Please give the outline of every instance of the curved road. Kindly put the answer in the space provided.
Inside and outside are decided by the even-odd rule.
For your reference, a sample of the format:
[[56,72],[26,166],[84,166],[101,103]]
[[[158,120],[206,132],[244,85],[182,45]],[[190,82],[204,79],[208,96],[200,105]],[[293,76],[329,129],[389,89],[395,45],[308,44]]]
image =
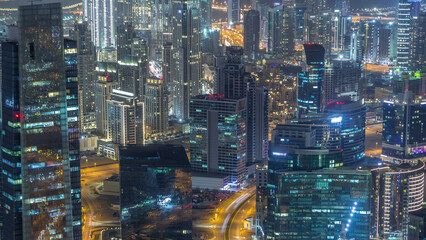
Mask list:
[[[118,174],[118,163],[93,165],[92,166],[82,167],[86,164],[82,162],[81,176],[81,180],[82,206],[85,211],[83,214],[83,218],[85,218],[83,229],[83,240],[89,240],[93,230],[101,225],[103,225],[101,221],[96,221],[96,214],[100,212],[103,206],[102,206],[96,201],[98,196],[95,192],[95,187],[102,183],[104,179],[109,177],[114,174]],[[112,224],[109,222],[105,222],[108,226]]]
[[232,214],[231,216],[225,232],[225,240],[238,239],[249,239],[242,236],[242,227],[243,220],[250,216],[255,217],[255,193],[253,193],[246,198],[245,199],[235,210]]

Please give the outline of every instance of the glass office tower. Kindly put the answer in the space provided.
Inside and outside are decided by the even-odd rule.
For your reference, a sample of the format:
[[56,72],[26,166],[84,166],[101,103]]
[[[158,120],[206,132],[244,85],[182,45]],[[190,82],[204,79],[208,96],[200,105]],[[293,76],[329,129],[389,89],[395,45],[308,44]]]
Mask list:
[[382,157],[385,161],[392,162],[414,162],[426,159],[426,130],[425,126],[426,122],[426,100],[425,96],[416,96],[408,92],[404,92],[406,93],[393,96],[389,99],[383,102],[383,123],[382,146]]
[[351,101],[349,97],[345,97],[326,103],[325,112],[330,115],[334,115],[339,116],[333,121],[337,122],[341,122],[340,136],[341,142],[341,148],[343,149],[344,159],[344,165],[364,160],[365,153],[365,140],[366,118],[366,106],[363,101]]
[[16,116],[20,118],[21,126],[22,195],[23,227],[23,239],[73,239],[71,190],[68,133],[65,71],[63,29],[62,22],[61,3],[24,6],[20,7],[18,24],[20,32],[19,53],[20,79],[20,111]]
[[78,79],[77,62],[78,64],[77,47],[77,41],[68,39],[64,39],[65,59],[65,75],[66,79],[67,101],[68,128],[69,148],[70,173],[71,175],[71,187],[72,207],[74,239],[78,240],[82,238],[81,207],[81,199],[80,164],[80,141],[79,119]]
[[324,169],[313,171],[304,171],[278,172],[272,175],[276,179],[269,179],[270,192],[268,198],[268,209],[266,234],[269,239],[287,239],[369,239],[370,205],[370,176],[369,171],[350,170]]
[[324,79],[325,50],[323,46],[316,44],[312,44],[304,44],[305,53],[306,57],[306,64],[304,68],[303,72],[299,73],[298,78],[298,109],[299,115],[309,113],[316,113],[320,112],[324,106],[325,102],[325,97],[324,90],[325,92],[323,77]]
[[122,239],[192,239],[192,191],[191,168],[185,151],[183,147],[178,145],[158,145],[130,145],[120,147],[120,199]]
[[18,42],[4,42],[1,44],[2,52],[2,120],[2,129],[3,133],[1,136],[1,152],[2,160],[0,164],[2,173],[1,206],[1,213],[0,218],[3,225],[2,226],[0,238],[14,240],[23,239],[22,232],[22,196],[21,185],[22,181],[21,172],[21,158],[20,129],[19,91],[19,69],[18,46]]
[[190,104],[191,129],[190,138],[190,143],[191,165],[194,172],[205,174],[214,174],[226,176],[226,184],[239,184],[246,178],[247,172],[246,164],[247,160],[246,111],[246,98],[234,99],[227,99],[222,95],[216,94],[214,95],[200,95],[192,98]]

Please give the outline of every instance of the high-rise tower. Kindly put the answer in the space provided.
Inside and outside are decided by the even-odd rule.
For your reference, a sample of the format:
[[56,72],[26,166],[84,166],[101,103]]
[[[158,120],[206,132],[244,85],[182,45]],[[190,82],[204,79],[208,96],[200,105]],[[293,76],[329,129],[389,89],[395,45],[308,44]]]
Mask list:
[[78,85],[79,81],[77,67],[78,69],[78,60],[77,41],[66,39],[64,40],[65,58],[65,71],[66,91],[68,123],[69,158],[70,165],[71,179],[72,218],[73,224],[73,236],[75,240],[81,239],[82,235],[82,225],[81,218],[82,214],[81,197],[80,161],[80,127],[79,118],[80,120],[79,112],[79,89]]
[[323,109],[325,102],[324,86],[323,85],[325,57],[325,50],[323,46],[316,44],[309,44],[304,44],[306,59],[306,64],[304,67],[304,71],[298,75],[298,107],[299,115],[308,113],[313,112],[319,112]]
[[253,61],[257,60],[258,56],[259,49],[259,45],[260,23],[260,16],[259,11],[255,10],[250,10],[245,14],[244,21],[244,54],[248,59],[249,61]]
[[414,29],[415,23],[414,19],[416,19],[419,13],[420,7],[420,1],[404,0],[399,0],[398,7],[397,24],[398,24],[397,47],[397,66],[403,70],[412,70],[413,56],[412,53],[412,47],[414,35]]
[[19,7],[19,19],[18,23],[20,31],[19,52],[20,80],[20,111],[15,112],[15,117],[20,118],[21,128],[21,150],[22,184],[23,239],[50,239],[54,238],[73,239],[72,194],[69,146],[68,142],[67,103],[65,75],[64,46],[61,3],[24,6]]
[[240,0],[227,0],[228,8],[227,7],[228,21],[228,28],[229,28],[233,27],[231,26],[240,22],[240,11],[241,13],[240,4]]
[[8,42],[2,42],[1,46],[2,48],[2,102],[3,103],[2,110],[3,122],[2,126],[1,153],[3,160],[0,164],[2,173],[2,177],[1,215],[2,228],[0,238],[5,239],[19,240],[23,239],[22,226],[22,192],[21,160],[20,123],[19,94],[20,90],[19,85],[20,84],[19,71],[18,42],[12,41]]

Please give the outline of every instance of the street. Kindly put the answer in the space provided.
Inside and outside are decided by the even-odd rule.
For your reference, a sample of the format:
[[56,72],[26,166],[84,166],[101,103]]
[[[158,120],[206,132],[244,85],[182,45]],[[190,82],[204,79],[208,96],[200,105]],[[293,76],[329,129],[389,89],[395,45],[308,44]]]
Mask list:
[[81,184],[83,216],[82,217],[84,225],[83,228],[83,240],[96,239],[102,229],[108,227],[119,226],[119,220],[118,215],[113,217],[113,211],[111,209],[111,203],[118,203],[119,197],[99,195],[94,189],[102,184],[103,180],[119,172],[118,163],[108,159],[93,156],[88,158],[88,160],[82,159],[81,168]]
[[[195,215],[207,215],[207,218],[199,218],[193,222],[193,227],[195,232],[208,232],[213,235],[208,238],[221,240],[230,239],[234,239],[234,236],[240,236],[240,231],[243,226],[242,220],[250,216],[254,217],[254,211],[250,210],[255,208],[255,203],[254,199],[255,193],[255,187],[250,187],[235,193],[223,202],[214,210],[202,210],[202,213],[199,212],[200,210],[195,210]],[[232,237],[228,238],[230,234]]]
[[367,125],[366,128],[365,135],[365,156],[374,157],[380,157],[381,153],[382,133],[381,135],[382,129],[382,123],[378,123],[378,124]]

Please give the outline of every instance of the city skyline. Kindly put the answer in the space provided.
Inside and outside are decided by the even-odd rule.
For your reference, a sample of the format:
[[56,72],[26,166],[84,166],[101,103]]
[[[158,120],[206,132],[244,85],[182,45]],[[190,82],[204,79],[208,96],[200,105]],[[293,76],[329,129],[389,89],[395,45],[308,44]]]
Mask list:
[[426,127],[426,3],[422,0],[369,1],[337,0],[172,0],[76,0],[70,1],[52,0],[16,1],[0,0],[0,157],[0,240],[86,240],[177,239],[212,240],[250,239],[257,240],[325,239],[417,240],[426,238],[426,198],[425,193]]

